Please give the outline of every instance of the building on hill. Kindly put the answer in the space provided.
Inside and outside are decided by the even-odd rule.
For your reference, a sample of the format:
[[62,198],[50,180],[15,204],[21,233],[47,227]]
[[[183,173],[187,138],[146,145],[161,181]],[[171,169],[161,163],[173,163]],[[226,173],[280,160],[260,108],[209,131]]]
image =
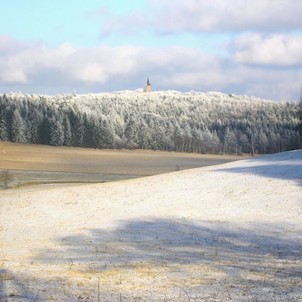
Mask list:
[[148,77],[147,80],[144,91],[147,92],[151,92],[151,85]]

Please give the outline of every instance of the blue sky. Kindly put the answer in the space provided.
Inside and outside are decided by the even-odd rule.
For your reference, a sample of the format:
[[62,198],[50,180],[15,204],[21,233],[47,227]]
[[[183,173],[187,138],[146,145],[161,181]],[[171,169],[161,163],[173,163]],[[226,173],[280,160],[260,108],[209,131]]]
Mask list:
[[148,76],[154,90],[213,91],[251,95],[277,100],[299,100],[301,91],[302,79],[302,1],[298,0],[173,0],[140,0],[128,1],[114,0],[110,1],[94,0],[11,0],[1,3],[0,48],[0,92],[20,91],[27,93],[40,93],[55,94],[75,91],[82,93],[111,91],[142,88]]

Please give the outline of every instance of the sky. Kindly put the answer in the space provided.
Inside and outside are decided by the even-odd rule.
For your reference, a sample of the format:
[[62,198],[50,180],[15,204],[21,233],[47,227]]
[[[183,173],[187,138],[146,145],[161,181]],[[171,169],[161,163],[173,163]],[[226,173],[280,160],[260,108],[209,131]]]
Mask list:
[[45,94],[110,92],[124,90],[134,90],[143,88],[149,76],[153,91],[167,90],[190,91],[215,91],[260,97],[275,100],[297,101],[301,98],[302,78],[302,0],[296,0],[132,0],[127,1],[117,0],[10,0],[1,2],[0,47],[0,93],[16,92]]

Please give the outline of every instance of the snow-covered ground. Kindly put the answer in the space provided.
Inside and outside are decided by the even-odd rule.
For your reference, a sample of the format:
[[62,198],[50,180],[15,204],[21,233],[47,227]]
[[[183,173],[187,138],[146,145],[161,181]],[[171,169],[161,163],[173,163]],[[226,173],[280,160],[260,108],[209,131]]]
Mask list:
[[60,186],[36,186],[0,192],[0,226],[1,238],[0,301],[302,301],[302,150],[298,150],[210,167],[195,169],[112,183],[66,187]]

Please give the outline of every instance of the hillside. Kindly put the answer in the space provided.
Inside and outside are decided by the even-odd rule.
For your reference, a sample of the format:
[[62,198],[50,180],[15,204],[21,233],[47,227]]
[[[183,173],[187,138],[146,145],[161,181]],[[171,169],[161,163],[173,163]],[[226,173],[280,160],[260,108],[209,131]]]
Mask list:
[[154,149],[152,150],[223,154],[260,153],[272,153],[301,148],[298,128],[299,122],[299,104],[292,102],[275,102],[258,98],[213,92],[206,93],[196,92],[183,93],[174,91],[168,91],[147,93],[133,92],[124,92],[80,95],[73,94],[52,96],[42,95],[6,94],[0,96],[0,140],[24,143],[101,148]]
[[68,187],[42,186],[2,191],[0,197],[0,219],[2,268],[0,272],[0,299],[16,299],[22,301],[233,301],[298,301],[302,299],[301,279],[302,273],[302,214],[301,210],[302,182],[302,151],[298,150],[213,166],[112,183]]

